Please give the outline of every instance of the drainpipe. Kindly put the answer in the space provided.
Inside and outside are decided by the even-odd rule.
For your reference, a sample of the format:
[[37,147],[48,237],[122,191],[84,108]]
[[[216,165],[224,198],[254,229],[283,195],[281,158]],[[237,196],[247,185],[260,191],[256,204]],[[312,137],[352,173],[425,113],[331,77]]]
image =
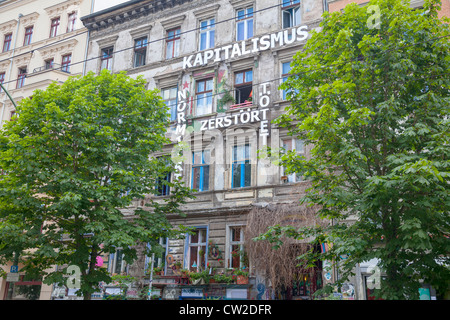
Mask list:
[[[85,56],[84,57],[83,70],[82,75],[85,76],[86,74],[86,65],[87,61],[88,49],[90,36],[90,32],[88,29],[88,32],[86,40]],[[95,0],[91,0],[91,7],[90,14],[92,14],[94,9]]]
[[[8,78],[7,83],[9,83],[11,76],[12,67],[15,50],[18,36],[18,32],[20,23],[20,18],[24,15],[20,13],[18,16],[18,21],[15,36],[14,42],[13,44],[12,55],[9,68],[8,74]],[[3,127],[4,115],[5,107],[5,103],[6,95],[5,95],[2,102],[3,106],[2,107],[2,111],[0,121],[0,127]],[[9,95],[5,89],[5,93],[10,97],[11,101],[12,99]],[[6,86],[9,87],[9,86],[10,85]]]

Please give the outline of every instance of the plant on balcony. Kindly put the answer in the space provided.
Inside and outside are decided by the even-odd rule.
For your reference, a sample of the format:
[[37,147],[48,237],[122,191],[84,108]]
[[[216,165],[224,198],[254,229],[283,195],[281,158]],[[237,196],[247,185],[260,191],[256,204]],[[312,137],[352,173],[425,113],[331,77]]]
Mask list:
[[213,277],[214,280],[218,283],[224,283],[229,284],[234,282],[234,279],[232,275],[227,275],[222,273],[220,274],[215,274]]
[[196,272],[192,271],[189,274],[190,282],[193,284],[204,284],[209,283],[210,277],[211,279],[211,274],[210,274],[208,269],[204,269],[206,270]]
[[234,275],[236,276],[236,280],[237,284],[248,284],[248,280],[249,272],[244,269],[234,269],[233,274]]

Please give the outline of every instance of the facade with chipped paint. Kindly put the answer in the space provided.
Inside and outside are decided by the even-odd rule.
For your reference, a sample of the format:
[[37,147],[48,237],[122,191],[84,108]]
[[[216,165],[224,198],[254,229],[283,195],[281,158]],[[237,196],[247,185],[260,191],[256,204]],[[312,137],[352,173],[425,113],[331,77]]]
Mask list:
[[[164,261],[164,276],[153,280],[154,293],[165,299],[191,298],[199,294],[198,289],[174,284],[178,272],[172,268],[175,261],[181,262],[183,269],[202,270],[208,265],[218,270],[245,267],[252,273],[248,285],[227,286],[214,294],[227,298],[258,299],[271,299],[275,297],[268,281],[252,267],[252,260],[246,267],[243,260],[235,255],[236,250],[244,248],[248,212],[255,208],[295,203],[307,184],[297,175],[284,175],[283,168],[257,155],[266,146],[276,149],[283,146],[307,154],[307,147],[270,122],[281,114],[288,103],[285,92],[277,89],[289,72],[289,64],[294,54],[302,48],[311,30],[318,28],[324,8],[323,1],[281,1],[227,0],[209,1],[165,0],[161,1],[129,1],[81,18],[90,33],[86,70],[98,73],[104,68],[114,72],[125,71],[130,77],[142,76],[148,81],[148,89],[158,89],[169,108],[172,124],[166,133],[172,142],[157,156],[170,155],[173,148],[181,142],[188,144],[188,151],[183,153],[185,157],[180,165],[182,180],[195,191],[196,197],[183,207],[186,217],[171,216],[171,223],[195,227],[196,233],[183,240],[160,239],[166,248],[166,256],[155,262],[154,267]],[[117,265],[117,255],[108,257],[111,273],[124,272],[137,277],[150,268],[149,257],[142,256],[133,266]],[[311,292],[305,288],[302,292],[288,298],[309,299]],[[163,188],[153,199],[161,202],[171,191]]]

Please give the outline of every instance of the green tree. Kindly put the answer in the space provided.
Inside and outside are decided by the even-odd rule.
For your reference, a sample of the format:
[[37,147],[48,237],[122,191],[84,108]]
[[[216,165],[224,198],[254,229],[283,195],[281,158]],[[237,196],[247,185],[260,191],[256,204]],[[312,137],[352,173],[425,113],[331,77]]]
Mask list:
[[[376,296],[386,299],[417,299],[421,281],[433,285],[441,294],[449,289],[449,168],[449,139],[450,65],[449,26],[436,16],[441,4],[435,0],[425,1],[423,9],[411,9],[408,1],[376,0],[363,7],[353,4],[347,5],[342,12],[324,13],[320,32],[313,32],[303,51],[296,53],[292,66],[291,77],[280,87],[289,91],[290,106],[285,114],[275,121],[281,126],[289,127],[292,135],[297,136],[312,148],[310,158],[300,157],[291,152],[282,157],[284,164],[290,171],[302,173],[311,182],[311,187],[300,202],[320,206],[316,214],[330,222],[326,227],[313,226],[301,228],[274,226],[256,239],[273,241],[275,248],[284,236],[300,239],[314,238],[311,244],[332,243],[332,249],[322,254],[312,250],[299,257],[302,264],[311,265],[318,260],[332,261],[340,267],[339,286],[353,274],[357,264],[375,258],[379,260],[378,266],[385,275],[381,280],[381,289],[375,291]],[[327,286],[320,293],[330,292],[331,287]],[[344,260],[338,258],[344,254],[349,258]]]
[[[90,73],[83,77],[72,77],[61,85],[53,83],[45,90],[36,90],[31,98],[21,100],[17,109],[18,117],[5,125],[4,129],[0,134],[0,166],[6,174],[0,176],[0,264],[17,259],[20,253],[20,262],[24,264],[23,271],[30,275],[45,276],[44,282],[67,284],[68,266],[77,266],[80,271],[81,286],[79,292],[88,300],[100,281],[111,282],[105,268],[94,267],[98,256],[115,252],[116,248],[121,248],[125,259],[130,264],[137,258],[136,243],[150,243],[153,250],[157,250],[159,237],[176,237],[185,232],[183,226],[177,229],[172,227],[166,217],[167,214],[182,214],[179,208],[189,196],[189,190],[181,184],[180,179],[169,182],[164,179],[169,172],[174,172],[174,163],[164,158],[150,156],[160,151],[167,141],[165,134],[168,123],[167,109],[156,91],[145,90],[146,82],[141,76],[134,80],[123,73],[113,75],[104,70],[99,76]],[[130,206],[135,198],[143,202],[146,195],[157,193],[162,184],[166,184],[172,190],[164,202],[147,201],[146,206],[132,210]],[[63,270],[55,271],[54,265],[63,266]]]

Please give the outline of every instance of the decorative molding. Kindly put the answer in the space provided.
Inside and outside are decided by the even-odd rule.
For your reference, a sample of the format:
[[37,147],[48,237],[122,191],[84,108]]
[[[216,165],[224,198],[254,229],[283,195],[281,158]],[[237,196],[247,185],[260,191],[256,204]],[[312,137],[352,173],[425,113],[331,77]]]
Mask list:
[[152,25],[146,25],[132,30],[129,31],[129,32],[133,39],[134,38],[138,38],[142,36],[149,35],[151,28],[152,30]]
[[180,26],[182,24],[186,17],[186,15],[185,14],[177,17],[172,18],[162,21],[161,20],[161,25],[167,30]]
[[216,4],[208,7],[197,10],[193,12],[197,19],[202,20],[206,19],[207,18],[214,17],[217,13],[218,10],[220,6],[220,4]]
[[29,14],[22,17],[21,18],[21,24],[25,25],[23,26],[26,27],[36,24],[35,23],[36,21],[39,16],[40,15],[36,12]]
[[163,89],[169,87],[176,86],[180,81],[180,72],[179,70],[175,70],[173,71],[165,72],[159,75],[155,75],[153,78],[157,87],[160,89]]
[[74,6],[79,6],[80,4],[80,0],[69,0],[64,2],[48,7],[44,9],[47,13],[50,19],[59,16],[65,12],[69,7]]
[[41,49],[37,49],[40,53],[43,60],[46,60],[53,57],[53,58],[57,56],[58,54],[62,56],[63,55],[73,52],[73,51],[75,47],[78,42],[76,39],[72,39],[61,43],[59,43],[55,45]]
[[5,60],[1,62],[0,63],[0,72],[5,72],[7,68],[7,66],[8,68],[10,64],[10,60]]
[[5,34],[12,33],[13,29],[15,28],[17,24],[17,20],[11,20],[0,24],[0,33]]
[[31,54],[25,54],[27,55],[20,56],[16,58],[14,58],[14,64],[18,67],[28,66],[31,59]]
[[101,49],[104,48],[111,46],[115,46],[115,44],[118,38],[118,35],[114,35],[109,37],[97,40],[96,41],[98,45]]
[[254,0],[229,0],[230,4],[236,9],[246,7],[252,5],[254,5]]

